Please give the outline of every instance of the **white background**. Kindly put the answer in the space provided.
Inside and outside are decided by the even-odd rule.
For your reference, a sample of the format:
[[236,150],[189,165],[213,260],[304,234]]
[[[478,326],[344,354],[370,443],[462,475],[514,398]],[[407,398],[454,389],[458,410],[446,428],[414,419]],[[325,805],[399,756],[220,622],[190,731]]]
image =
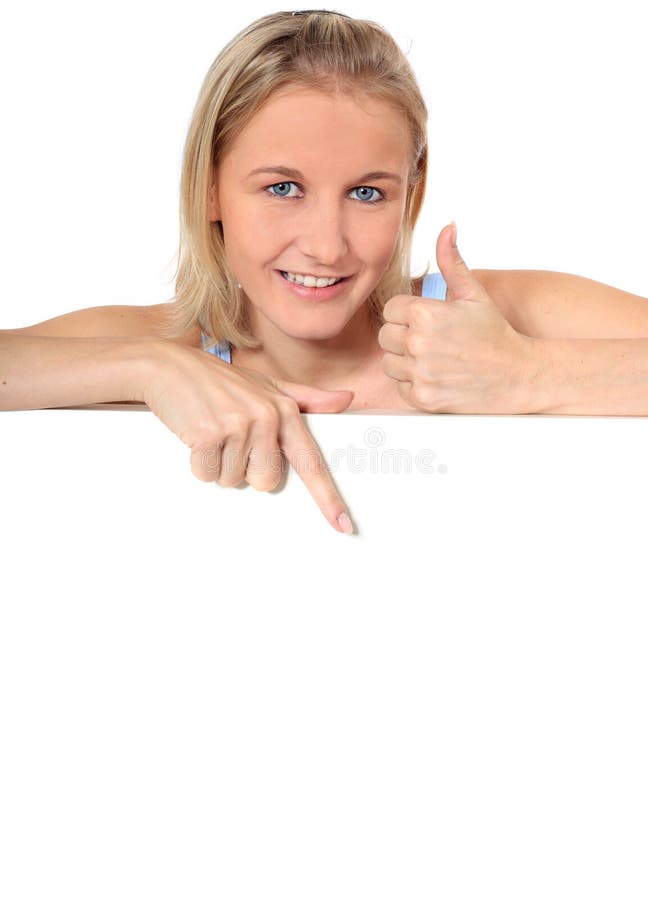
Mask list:
[[[5,900],[125,898],[416,900],[585,898],[644,900],[648,755],[645,542],[647,423],[645,418],[308,416],[308,424],[324,451],[370,447],[379,427],[388,448],[432,449],[447,472],[415,478],[339,470],[335,477],[360,532],[354,538],[333,533],[296,477],[273,495],[204,485],[190,475],[187,449],[145,409],[125,412],[56,410],[2,414],[0,438],[0,893]],[[634,4],[451,2],[434,5],[423,22],[419,4],[348,3],[339,10],[381,22],[409,52],[430,109],[431,161],[427,203],[416,242],[415,271],[432,259],[439,228],[455,218],[463,257],[475,268],[543,268],[580,274],[648,295],[645,255],[645,31]],[[4,139],[0,147],[3,276],[0,327],[18,327],[79,307],[111,303],[157,303],[172,297],[180,160],[184,136],[201,80],[217,51],[236,31],[273,7],[242,2],[232,11],[187,0],[171,4],[15,4],[1,23],[0,62]]]
[[[413,64],[430,112],[430,172],[426,202],[416,239],[413,271],[421,271],[429,258],[435,270],[435,237],[446,222],[457,220],[462,255],[473,268],[534,268],[573,272],[640,294],[648,294],[648,271],[645,263],[648,141],[645,112],[646,54],[640,6],[627,0],[611,3],[546,0],[542,5],[498,0],[487,3],[458,1],[430,4],[423,20],[420,3],[349,2],[340,11],[378,21],[390,30]],[[115,303],[152,304],[171,298],[178,234],[178,191],[181,154],[186,130],[201,81],[217,52],[242,26],[275,9],[266,3],[164,2],[61,3],[12,4],[0,34],[0,78],[4,137],[0,146],[1,241],[3,261],[0,327],[20,327],[76,308]]]

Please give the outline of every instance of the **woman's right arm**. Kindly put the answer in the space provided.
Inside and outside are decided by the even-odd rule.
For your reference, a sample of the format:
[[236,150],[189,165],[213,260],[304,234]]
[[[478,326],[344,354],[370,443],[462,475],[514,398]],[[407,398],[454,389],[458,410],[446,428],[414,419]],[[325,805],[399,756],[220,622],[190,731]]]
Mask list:
[[224,486],[234,486],[246,481],[259,490],[273,490],[282,478],[282,453],[298,473],[328,521],[337,531],[348,530],[338,517],[347,511],[317,447],[299,412],[339,412],[346,408],[354,397],[351,391],[328,391],[269,378],[258,372],[230,365],[182,341],[173,341],[152,335],[142,336],[128,319],[109,330],[120,332],[118,336],[82,336],[85,329],[92,331],[89,322],[79,324],[81,313],[99,313],[89,310],[71,314],[63,328],[77,332],[77,336],[61,336],[56,320],[29,328],[0,331],[0,410],[37,409],[123,401],[142,402],[191,449],[191,470],[202,481],[217,481]]
[[139,386],[143,383],[148,361],[155,339],[134,338],[66,337],[50,337],[16,331],[0,331],[0,410],[26,410],[122,401],[142,400]]
[[[151,339],[163,337],[168,318],[169,304],[147,306],[119,305],[97,307],[75,310],[31,326],[16,329],[0,330],[0,410],[37,409],[107,402],[145,402],[137,396],[143,370],[153,349]],[[199,342],[199,329],[177,339],[177,343],[188,345]]]
[[[153,344],[164,335],[170,306],[162,302],[154,306],[101,306],[76,310],[35,325],[0,331],[0,409],[34,409],[125,401],[145,402],[140,397],[142,380],[155,352]],[[199,342],[199,330],[177,339],[177,343],[186,345]]]

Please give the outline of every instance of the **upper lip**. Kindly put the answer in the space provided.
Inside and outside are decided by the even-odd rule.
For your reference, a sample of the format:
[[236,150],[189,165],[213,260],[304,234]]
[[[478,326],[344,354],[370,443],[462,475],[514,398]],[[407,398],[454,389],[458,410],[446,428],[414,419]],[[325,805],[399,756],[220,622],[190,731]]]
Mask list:
[[330,274],[326,273],[322,274],[308,273],[302,273],[290,269],[286,270],[278,270],[294,274],[301,275],[302,277],[306,277],[310,276],[316,278],[334,278],[338,279],[347,277],[347,276],[335,274]]

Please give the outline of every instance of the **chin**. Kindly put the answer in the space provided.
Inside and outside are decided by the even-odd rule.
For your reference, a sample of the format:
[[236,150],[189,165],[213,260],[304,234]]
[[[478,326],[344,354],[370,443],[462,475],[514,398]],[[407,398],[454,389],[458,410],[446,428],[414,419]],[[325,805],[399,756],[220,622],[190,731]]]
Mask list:
[[344,329],[347,323],[346,321],[340,322],[331,321],[330,317],[327,321],[314,322],[312,319],[300,322],[298,317],[294,316],[286,321],[279,321],[275,320],[275,326],[285,335],[296,340],[310,340],[315,341],[332,339],[338,336]]
[[351,320],[346,315],[341,317],[333,316],[324,316],[320,322],[310,319],[298,324],[294,319],[288,323],[288,331],[305,338],[309,337],[315,340],[334,338],[342,334],[349,325]]
[[296,340],[309,341],[324,341],[336,338],[340,333],[340,329],[332,330],[314,329],[304,329],[300,331],[293,330],[283,332],[288,336]]

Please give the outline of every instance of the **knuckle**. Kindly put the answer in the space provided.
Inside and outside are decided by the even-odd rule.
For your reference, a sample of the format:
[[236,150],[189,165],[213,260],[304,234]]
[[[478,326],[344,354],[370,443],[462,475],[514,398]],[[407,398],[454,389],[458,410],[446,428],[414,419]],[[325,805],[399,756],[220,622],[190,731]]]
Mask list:
[[410,321],[416,325],[426,326],[432,319],[432,308],[430,304],[431,303],[418,300],[412,303],[410,311]]
[[280,480],[280,474],[271,470],[266,470],[264,473],[249,477],[248,480],[252,487],[258,491],[263,492],[267,492],[276,488]]
[[248,431],[250,423],[250,418],[248,414],[241,410],[232,410],[224,415],[224,427],[228,435],[240,435]]
[[275,443],[274,447],[270,447],[264,451],[260,448],[253,448],[249,454],[246,467],[246,476],[251,483],[259,481],[263,483],[270,478],[280,477],[283,470],[284,460],[282,453],[278,445]]
[[424,335],[417,331],[410,331],[405,339],[405,346],[408,354],[415,357],[421,355],[425,352],[427,344],[427,340]]
[[214,419],[205,419],[194,424],[192,437],[190,444],[192,450],[203,451],[218,445],[222,442],[223,436],[223,431],[219,422]]
[[191,455],[190,464],[192,473],[199,481],[206,482],[215,481],[219,467],[212,464],[205,464],[205,458],[206,454],[200,451],[193,451]]
[[219,446],[212,446],[202,450],[196,451],[197,467],[203,472],[207,473],[207,480],[212,480],[216,473],[220,470],[222,453],[222,448]]
[[286,395],[281,395],[276,399],[277,406],[280,412],[281,416],[298,416],[300,411],[299,409],[299,405],[295,399]]
[[226,487],[232,487],[241,484],[245,479],[244,472],[245,466],[242,464],[240,455],[237,451],[234,455],[230,454],[225,458],[216,479],[221,486]]
[[276,431],[280,422],[280,414],[276,407],[270,403],[260,404],[255,413],[255,422],[263,429],[269,431]]
[[412,398],[417,404],[424,405],[431,405],[434,400],[434,390],[428,385],[420,383],[414,383],[410,393]]

